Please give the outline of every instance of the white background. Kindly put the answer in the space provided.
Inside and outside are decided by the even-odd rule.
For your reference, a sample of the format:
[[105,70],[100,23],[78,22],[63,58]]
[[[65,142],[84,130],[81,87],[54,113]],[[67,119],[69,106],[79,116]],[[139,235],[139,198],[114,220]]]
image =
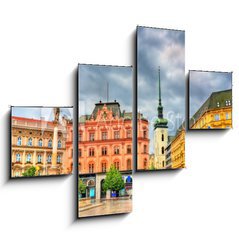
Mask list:
[[[239,18],[237,1],[191,1],[136,1],[100,1],[64,1],[60,0],[22,1],[0,0],[0,149],[0,239],[130,239],[181,239],[185,240],[220,239],[238,239],[239,203],[238,187],[239,183],[239,162],[238,158],[239,134],[238,106],[239,90],[238,76],[239,30],[238,26]],[[132,214],[110,217],[93,218],[82,220],[75,220],[75,176],[26,180],[8,180],[9,148],[9,105],[74,105],[75,71],[78,63],[88,63],[130,65],[134,64],[134,37],[136,25],[142,25],[186,30],[186,72],[190,69],[233,71],[234,129],[229,131],[191,132],[186,135],[186,155],[187,169],[175,172],[140,173],[134,175],[134,210]]]

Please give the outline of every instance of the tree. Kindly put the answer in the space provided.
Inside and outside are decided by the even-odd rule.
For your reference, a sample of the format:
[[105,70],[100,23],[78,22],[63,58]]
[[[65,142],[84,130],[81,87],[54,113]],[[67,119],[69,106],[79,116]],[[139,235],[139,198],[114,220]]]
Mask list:
[[85,185],[81,179],[80,178],[78,185],[78,191],[81,195],[85,193],[86,191],[86,186],[87,188],[86,183]]
[[150,166],[150,170],[155,170],[156,169],[153,162],[152,162]]
[[103,184],[103,189],[106,193],[107,190],[115,191],[119,191],[125,187],[125,184],[122,177],[121,173],[116,169],[114,165],[111,165],[110,170],[106,173],[106,177],[105,180]]
[[23,173],[22,174],[23,176],[28,177],[36,176],[37,172],[37,171],[36,167],[33,166],[29,168]]

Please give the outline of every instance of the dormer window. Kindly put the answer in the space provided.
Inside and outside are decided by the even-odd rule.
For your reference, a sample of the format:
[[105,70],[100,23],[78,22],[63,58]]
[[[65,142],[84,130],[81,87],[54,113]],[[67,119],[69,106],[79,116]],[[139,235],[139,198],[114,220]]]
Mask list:
[[231,106],[231,100],[226,100],[225,103],[226,106]]

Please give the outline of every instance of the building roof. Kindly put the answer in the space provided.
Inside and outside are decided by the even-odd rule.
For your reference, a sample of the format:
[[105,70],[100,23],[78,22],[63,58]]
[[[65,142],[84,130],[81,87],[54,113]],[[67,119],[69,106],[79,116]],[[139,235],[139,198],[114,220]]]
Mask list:
[[212,92],[210,96],[209,97],[198,110],[193,116],[190,120],[190,124],[189,122],[190,127],[206,112],[209,110],[226,107],[228,107],[228,105],[226,105],[226,100],[230,100],[231,103],[229,104],[232,104],[232,89],[227,89],[229,90],[225,90],[216,92]]
[[173,142],[175,138],[176,139],[179,134],[180,134],[182,130],[185,130],[185,121],[183,121],[183,122],[179,127],[177,130],[175,135],[173,136],[168,136],[168,145],[171,144],[172,140]]
[[113,116],[119,116],[119,117],[121,116],[121,112],[120,105],[119,103],[115,101],[113,102],[106,102],[104,103],[100,101],[100,102],[95,104],[95,107],[92,113],[94,117],[95,118],[96,118],[98,110],[100,109],[101,110],[105,104],[108,110],[112,110],[113,114]]
[[12,118],[11,116],[12,120],[22,121],[31,122],[36,122],[40,123],[51,124],[53,125],[53,121],[47,121],[43,119],[38,119],[28,118],[22,117],[12,116]]
[[95,104],[95,106],[91,115],[84,115],[80,116],[79,121],[79,123],[84,123],[88,120],[90,120],[92,115],[93,115],[94,119],[96,119],[97,113],[100,110],[106,105],[107,109],[112,111],[113,113],[113,117],[117,117],[116,116],[126,119],[124,120],[131,120],[133,119],[133,115],[132,112],[127,112],[124,110],[121,112],[120,104],[116,101],[112,102],[105,102],[105,103],[100,101],[100,102]]

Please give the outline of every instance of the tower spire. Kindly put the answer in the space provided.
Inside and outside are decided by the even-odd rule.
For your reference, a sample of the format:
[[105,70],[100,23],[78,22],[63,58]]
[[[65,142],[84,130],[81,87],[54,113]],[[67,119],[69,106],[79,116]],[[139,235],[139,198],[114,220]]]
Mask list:
[[107,103],[109,100],[109,82],[107,80],[107,86],[106,93]]
[[158,109],[158,118],[163,118],[163,108],[161,100],[161,89],[160,74],[160,67],[158,68],[159,82],[159,101],[157,111]]

